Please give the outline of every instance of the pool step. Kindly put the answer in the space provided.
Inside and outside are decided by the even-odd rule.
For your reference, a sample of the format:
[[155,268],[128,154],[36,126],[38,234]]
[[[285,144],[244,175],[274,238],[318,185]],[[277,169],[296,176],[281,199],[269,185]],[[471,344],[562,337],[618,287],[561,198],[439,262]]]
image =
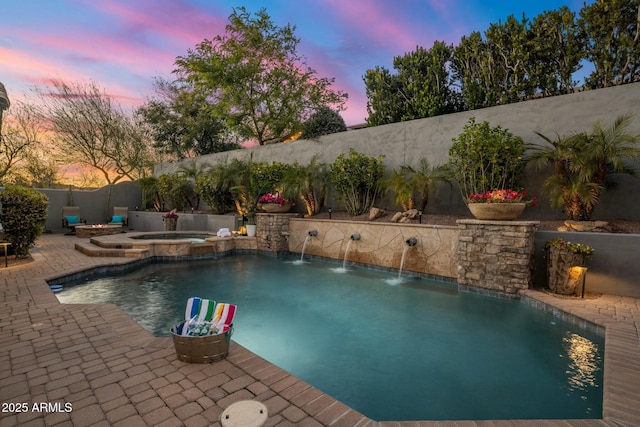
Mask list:
[[89,242],[79,242],[75,244],[75,249],[80,252],[88,256],[95,257],[116,257],[139,258],[144,258],[149,256],[149,250],[146,248],[107,248],[95,245]]

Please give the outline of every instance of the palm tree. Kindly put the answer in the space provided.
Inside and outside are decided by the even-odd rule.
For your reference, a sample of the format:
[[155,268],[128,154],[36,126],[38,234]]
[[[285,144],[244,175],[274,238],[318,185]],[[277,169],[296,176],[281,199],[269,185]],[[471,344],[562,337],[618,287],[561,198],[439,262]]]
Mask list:
[[320,212],[325,203],[329,181],[329,176],[326,164],[318,162],[318,156],[314,156],[307,165],[302,165],[295,163],[286,171],[281,183],[284,197],[288,199],[294,199],[299,197],[303,200],[308,216],[313,216]]
[[611,173],[635,173],[628,164],[629,160],[640,158],[640,135],[634,135],[627,132],[631,119],[630,114],[617,117],[611,126],[604,128],[599,122],[593,125],[590,133],[578,133],[566,138],[556,135],[556,139],[552,140],[540,133],[536,132],[547,144],[543,146],[530,146],[531,152],[528,160],[535,168],[550,164],[554,165],[555,175],[546,179],[544,186],[545,190],[550,197],[552,206],[557,207],[563,206],[568,219],[575,220],[589,220],[602,192],[606,187],[606,176]]
[[198,194],[202,197],[203,201],[213,209],[217,214],[223,214],[235,203],[230,189],[234,184],[234,172],[226,160],[209,168],[195,179],[195,188]]
[[447,174],[446,170],[443,166],[431,167],[428,161],[425,157],[421,157],[417,167],[406,165],[401,166],[399,170],[394,170],[386,180],[386,184],[394,193],[394,200],[405,211],[412,209],[425,210],[428,203],[429,191],[432,186],[437,182],[447,180]]
[[407,167],[409,172],[411,172],[411,183],[418,194],[418,198],[417,209],[424,212],[428,204],[429,190],[433,185],[439,182],[447,181],[448,173],[446,167],[441,165],[436,167],[431,167],[428,161],[425,157],[420,157],[417,168]]
[[385,181],[385,185],[392,190],[394,196],[394,200],[396,204],[401,206],[403,211],[407,211],[411,209],[415,209],[416,203],[414,195],[414,187],[411,179],[409,166],[404,165],[398,170],[393,170],[390,176]]

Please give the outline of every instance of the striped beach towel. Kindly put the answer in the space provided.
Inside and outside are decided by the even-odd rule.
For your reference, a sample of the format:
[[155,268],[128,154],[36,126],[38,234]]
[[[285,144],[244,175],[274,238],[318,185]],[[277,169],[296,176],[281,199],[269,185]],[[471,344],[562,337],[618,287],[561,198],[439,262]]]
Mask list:
[[217,333],[223,333],[229,330],[230,326],[233,322],[234,317],[237,309],[236,305],[225,303],[217,303],[215,310],[215,314],[213,320]]
[[[180,335],[193,335],[195,330],[198,333],[203,333],[206,325],[206,329],[211,328],[206,324],[211,324],[214,317],[216,302],[212,300],[204,299],[197,297],[192,297],[188,299],[185,314],[185,322]],[[193,329],[195,325],[197,329]]]
[[213,300],[204,299],[197,297],[192,297],[188,299],[185,314],[185,320],[190,320],[192,319],[198,322],[212,321],[214,317],[216,302]]

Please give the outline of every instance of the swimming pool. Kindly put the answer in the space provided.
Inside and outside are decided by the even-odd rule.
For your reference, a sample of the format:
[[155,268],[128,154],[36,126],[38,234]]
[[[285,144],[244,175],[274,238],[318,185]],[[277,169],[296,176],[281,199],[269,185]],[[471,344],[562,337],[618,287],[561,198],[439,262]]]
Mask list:
[[351,267],[347,274],[337,274],[330,269],[341,264],[315,261],[295,266],[294,259],[245,254],[198,262],[149,265],[127,275],[101,279],[69,287],[57,295],[63,303],[107,302],[116,304],[154,334],[168,336],[170,326],[182,317],[186,298],[196,295],[239,305],[233,339],[247,348],[375,420],[507,419],[600,418],[602,410],[602,371],[603,339],[522,303],[457,291],[455,285],[425,280],[408,280],[395,287],[387,283],[396,274]]

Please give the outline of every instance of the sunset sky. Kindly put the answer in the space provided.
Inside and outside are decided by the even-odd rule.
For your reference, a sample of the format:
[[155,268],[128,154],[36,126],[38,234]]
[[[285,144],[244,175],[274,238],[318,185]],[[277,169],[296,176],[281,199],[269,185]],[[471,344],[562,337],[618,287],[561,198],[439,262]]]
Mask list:
[[176,57],[184,54],[202,40],[222,34],[233,7],[244,6],[253,13],[264,7],[277,25],[283,26],[289,23],[297,27],[296,34],[301,40],[299,51],[320,76],[336,78],[334,87],[349,93],[348,109],[342,113],[347,125],[363,123],[367,115],[365,90],[362,77],[367,70],[381,65],[391,70],[394,56],[400,56],[420,46],[430,48],[436,39],[457,45],[461,37],[475,30],[484,31],[489,25],[513,14],[519,18],[523,11],[530,20],[544,10],[551,10],[566,5],[576,12],[583,6],[583,0],[546,0],[524,1],[484,0],[282,0],[234,2],[218,0],[23,0],[13,2],[3,1],[0,16],[0,82],[4,83],[12,100],[22,99],[34,85],[41,85],[52,79],[71,81],[94,81],[124,106],[138,106],[153,93],[153,77],[169,77]]

